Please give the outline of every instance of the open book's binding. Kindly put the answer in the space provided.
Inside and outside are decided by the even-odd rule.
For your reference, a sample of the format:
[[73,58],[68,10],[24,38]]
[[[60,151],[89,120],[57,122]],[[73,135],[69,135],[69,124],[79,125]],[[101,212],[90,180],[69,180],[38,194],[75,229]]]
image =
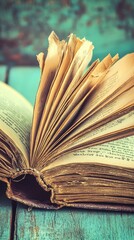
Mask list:
[[[94,210],[107,211],[111,211],[130,212],[134,212],[134,205],[121,204],[103,203],[76,203],[61,205],[53,204],[51,201],[52,190],[46,191],[43,186],[43,190],[44,197],[43,202],[42,202],[38,200],[34,200],[34,198],[28,199],[26,197],[21,191],[19,192],[14,192],[12,189],[12,183],[16,181],[16,183],[24,178],[25,178],[24,171],[21,176],[19,172],[19,174],[16,174],[15,178],[20,177],[22,177],[22,179],[18,180],[4,178],[0,178],[0,180],[6,183],[7,184],[7,188],[6,193],[7,197],[12,200],[17,201],[26,205],[32,208],[32,207],[51,210],[56,210],[67,207],[73,208],[84,209]],[[31,170],[28,170],[27,173],[34,177],[34,179],[39,185],[39,187],[42,187],[43,184],[44,186],[44,184],[40,177],[39,173],[37,173],[36,169],[35,171]],[[36,187],[37,195],[38,193],[37,189]]]

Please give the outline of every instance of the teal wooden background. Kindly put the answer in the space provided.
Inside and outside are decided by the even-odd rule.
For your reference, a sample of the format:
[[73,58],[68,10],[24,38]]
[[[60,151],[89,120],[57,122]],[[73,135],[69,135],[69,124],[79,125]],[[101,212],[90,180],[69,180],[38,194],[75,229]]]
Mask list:
[[134,51],[134,47],[133,43],[134,37],[134,21],[133,17],[134,9],[134,0],[102,0],[98,1],[88,0],[48,0],[1,0],[0,3],[0,63],[4,64],[13,65],[19,64],[20,65],[37,65],[35,55],[42,51],[47,51],[47,40],[48,36],[53,29],[61,39],[66,38],[72,32],[81,38],[85,37],[92,41],[95,46],[94,54],[94,58],[103,57],[109,52],[114,53],[118,52],[121,56],[130,51]]
[[[39,81],[39,67],[38,69],[35,55],[42,51],[47,52],[47,37],[53,29],[59,35],[61,39],[67,37],[72,31],[80,37],[85,37],[92,41],[95,45],[94,58],[103,57],[109,52],[114,53],[119,52],[121,56],[128,52],[134,51],[133,39],[134,37],[134,23],[133,19],[134,5],[134,1],[129,0],[97,1],[64,0],[56,1],[52,0],[48,1],[38,0],[15,0],[0,0],[0,80],[8,82],[11,86],[21,93],[33,104]],[[27,207],[8,200],[5,195],[5,187],[0,181],[0,239],[3,240],[43,240],[101,240],[134,240],[134,214],[129,213],[97,211],[91,211],[71,209],[64,209],[57,211],[48,211],[35,209],[31,209]]]

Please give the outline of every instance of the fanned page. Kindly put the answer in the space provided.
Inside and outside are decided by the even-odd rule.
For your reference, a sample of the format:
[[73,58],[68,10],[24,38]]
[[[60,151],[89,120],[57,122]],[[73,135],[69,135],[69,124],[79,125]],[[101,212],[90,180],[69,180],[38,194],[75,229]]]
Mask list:
[[100,144],[82,149],[77,150],[69,153],[67,153],[59,157],[53,162],[47,166],[43,169],[40,171],[45,173],[48,170],[63,166],[63,165],[67,166],[69,164],[75,164],[79,163],[84,164],[82,163],[93,164],[99,164],[97,165],[103,164],[101,165],[106,164],[109,166],[114,167],[114,166],[123,167],[127,168],[134,169],[134,151],[133,147],[134,141],[134,136],[130,136],[128,137],[109,142],[102,144]]
[[[68,42],[60,41],[53,31],[49,38],[49,46],[48,53],[45,61],[43,53],[37,56],[41,70],[41,81],[36,99],[31,137],[30,163],[31,167],[41,170],[53,162],[57,161],[59,157],[71,152],[121,138],[133,135],[134,133],[133,115],[134,101],[133,92],[134,94],[134,53],[127,55],[118,61],[118,54],[113,57],[109,54],[101,61],[98,60],[94,62],[87,68],[92,56],[93,47],[92,43],[84,39],[81,40],[71,34]],[[36,117],[38,120],[40,115],[40,119],[36,125]]]
[[14,90],[12,88],[1,82],[0,85],[0,177],[3,176],[7,177],[12,175],[18,171],[29,168],[29,149],[30,133],[32,121],[32,117],[33,109],[30,103]]

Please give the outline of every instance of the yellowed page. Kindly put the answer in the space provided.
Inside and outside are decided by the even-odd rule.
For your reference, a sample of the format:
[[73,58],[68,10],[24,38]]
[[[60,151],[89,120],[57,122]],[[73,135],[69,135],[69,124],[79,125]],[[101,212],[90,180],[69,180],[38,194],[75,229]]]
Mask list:
[[[124,87],[121,92],[123,91],[123,93],[118,96],[112,101],[98,110],[97,112],[93,112],[90,117],[89,117],[68,135],[68,137],[65,138],[66,135],[67,134],[66,132],[61,135],[62,136],[58,138],[57,141],[53,141],[53,139],[51,140],[52,144],[47,146],[46,150],[45,148],[45,153],[47,149],[51,152],[51,149],[59,143],[57,142],[61,142],[61,141],[64,137],[65,139],[63,142],[63,145],[66,144],[68,145],[68,142],[71,141],[74,143],[74,141],[78,141],[78,139],[81,139],[86,132],[92,131],[99,127],[116,118],[120,114],[133,106],[134,106],[134,96],[133,98],[134,91],[134,87],[132,87],[134,84],[133,77]],[[57,131],[56,134],[62,129],[64,129],[63,128],[62,124]],[[65,123],[65,127],[67,124],[68,123]],[[43,151],[40,152],[41,153],[42,152],[43,155]],[[67,132],[69,132],[68,129]],[[127,117],[126,120],[127,122]]]
[[36,99],[34,110],[33,122],[32,127],[30,149],[30,155],[32,156],[33,151],[36,137],[38,129],[42,115],[45,104],[49,91],[51,85],[58,68],[59,65],[61,61],[63,53],[62,51],[64,47],[65,43],[65,41],[61,41],[61,43],[58,38],[54,32],[52,32],[49,37],[49,44],[48,53],[44,64],[44,68],[42,71],[41,80],[37,94]]
[[26,162],[27,167],[29,167],[29,153],[30,135],[32,120],[33,109],[31,104],[18,93],[14,90],[5,84],[4,83],[0,83],[0,130],[2,134],[2,132],[9,137],[16,147],[16,149],[20,150]]
[[[130,87],[128,82],[130,77],[131,86],[132,84],[133,86],[133,78],[132,80],[133,72],[133,58],[134,54],[130,54],[118,61],[118,65],[117,63],[112,67],[107,75],[107,78],[100,84],[98,88],[95,92],[90,98],[91,102],[89,100],[89,105],[86,101],[86,106],[88,106],[88,112],[90,112],[90,104],[91,106],[91,110],[93,110],[96,106],[100,104],[100,102],[104,103],[104,105],[101,111],[97,113],[98,117],[91,114],[92,118],[91,119],[91,124],[87,122],[87,126],[83,124],[75,130],[73,132],[66,140],[65,138],[65,143],[63,141],[63,146],[66,145],[66,149],[68,146],[68,142],[70,139],[70,144],[72,140],[73,142],[73,138],[71,139],[69,138],[74,136],[72,135],[77,135],[75,140],[77,143],[78,139],[77,134],[81,131],[82,131],[88,127],[92,126],[94,123],[94,129],[95,127],[95,123],[99,121],[103,121],[103,118],[110,117],[110,110],[111,112],[111,116],[112,118],[112,114],[116,114],[118,112],[122,111],[122,107],[124,109],[133,104],[133,89],[131,89],[131,92],[125,93],[122,97],[118,103],[118,99],[109,105],[104,108],[105,104],[104,99],[107,99],[106,103],[108,101],[109,93],[112,100],[114,95],[117,97],[122,91],[125,91]],[[39,158],[45,154],[48,155],[48,152],[51,152],[51,148],[54,149],[54,146],[57,145],[57,141],[56,144],[52,138],[53,143],[52,146],[48,144],[47,145],[47,149],[43,149],[43,148],[40,149]],[[130,71],[127,70],[127,74],[126,71],[124,74],[126,75],[122,75],[122,67],[126,68],[125,67],[125,64],[128,59],[130,66]],[[103,93],[103,89],[101,89],[101,85],[105,86],[104,87],[104,95]],[[113,69],[112,72],[108,78],[110,71],[114,68],[114,72]],[[86,115],[87,113],[85,114],[85,109],[82,115]],[[56,147],[59,148],[59,153],[60,151],[60,145]],[[125,88],[124,85],[126,81],[126,89]],[[80,111],[80,116],[82,116],[81,113]],[[118,75],[117,72],[117,68],[118,70]],[[118,88],[118,92],[117,90],[116,88]],[[96,100],[97,98],[97,102],[95,102]],[[109,138],[110,140],[110,136],[108,136]],[[102,100],[103,97],[103,102]]]
[[[41,122],[40,129],[42,129],[42,127],[46,128],[48,124],[47,123],[47,122],[50,123],[53,116],[53,114],[60,101],[66,90],[67,86],[67,84],[63,87],[63,86],[65,83],[64,79],[66,75],[71,63],[74,56],[75,50],[75,48],[77,44],[78,39],[74,36],[76,35],[71,34],[69,40],[68,45],[67,42],[63,50],[63,58],[59,67],[59,70],[56,76],[55,77],[54,82],[50,90],[49,95],[48,103],[44,109],[43,116],[43,118]],[[60,94],[59,93],[61,87],[63,88]]]
[[[56,137],[57,137],[59,133],[64,131],[64,128],[68,127],[69,129],[69,124],[71,124],[71,122],[80,109],[82,105],[91,93],[97,88],[98,84],[101,84],[101,81],[106,74],[106,73],[108,69],[111,65],[113,63],[112,58],[109,54],[107,57],[103,59],[91,73],[86,79],[87,80],[83,79],[83,83],[82,81],[79,87],[78,85],[78,89],[71,94],[70,99],[68,104],[64,109],[64,111],[62,115],[61,113],[59,120],[53,127],[53,129],[51,129],[51,135],[48,136],[51,136],[53,132],[54,133],[55,133],[53,137],[50,140],[54,141]],[[47,146],[48,148],[48,143]]]
[[91,131],[87,132],[79,137],[79,138],[72,139],[69,141],[64,142],[60,144],[48,153],[47,152],[46,159],[46,164],[51,163],[51,161],[55,161],[55,159],[68,152],[71,152],[92,146],[110,141],[129,136],[134,135],[134,110],[120,117],[119,118],[107,123],[102,126]]
[[[113,121],[109,122],[106,124],[100,127],[88,132],[84,134],[79,138],[78,138],[65,142],[62,143],[45,155],[44,155],[46,159],[45,164],[45,165],[49,165],[61,156],[66,154],[67,153],[93,146],[107,142],[115,140],[121,138],[129,136],[134,135],[134,110],[118,118]],[[42,162],[42,158],[39,158],[38,164],[37,165],[41,166]]]
[[[127,137],[128,133],[131,135],[132,133],[134,136],[134,110],[130,112],[110,122],[109,122],[98,128],[94,129],[90,131],[85,132],[85,134],[81,135],[81,137],[68,141],[65,143],[61,144],[61,146],[58,146],[57,152],[59,152],[59,154],[66,151],[71,151],[74,149],[78,149],[86,147],[86,146],[95,145],[115,139],[115,140],[121,137],[119,136],[121,135],[125,136],[125,132]],[[51,154],[52,156],[52,151]]]
[[125,56],[118,61],[112,66],[107,74],[103,80],[103,81],[99,86],[98,88],[94,93],[89,99],[89,100],[84,106],[81,112],[80,113],[79,118],[83,118],[85,114],[86,115],[99,104],[102,102],[117,91],[117,89],[121,87],[127,80],[134,76],[134,53],[132,53]]
[[[54,105],[56,104],[57,109],[56,110],[54,114],[54,110],[51,114],[51,119],[52,121],[47,121],[46,128],[44,128],[43,131],[43,135],[45,134],[46,137],[46,129],[48,126],[50,130],[50,131],[47,131],[49,137],[49,133],[52,129],[50,129],[50,123],[53,127],[55,124],[56,121],[57,123],[57,117],[62,116],[62,113],[64,113],[64,109],[63,105],[64,99],[65,99],[71,95],[73,91],[73,87],[76,87],[81,77],[84,70],[91,59],[93,46],[91,42],[86,40],[81,44],[80,49],[78,49],[75,56],[74,55],[70,66],[68,70],[64,79],[65,80],[61,79],[59,80],[64,82],[63,83],[60,88],[56,99]],[[70,49],[70,46],[67,47]],[[63,70],[66,72],[66,69]],[[52,119],[53,116],[53,120]]]
[[129,137],[110,142],[99,145],[93,147],[89,147],[84,149],[75,151],[71,153],[66,154],[60,157],[55,161],[48,165],[48,166],[41,170],[41,172],[45,172],[46,170],[51,169],[57,166],[60,166],[68,164],[76,163],[82,163],[107,164],[111,166],[117,166],[121,167],[134,168],[134,136],[130,136],[132,137]]
[[[131,88],[125,91],[114,99],[114,100],[109,103],[101,108],[96,112],[91,114],[91,116],[90,116],[72,132],[67,139],[74,138],[72,137],[77,136],[81,133],[82,133],[88,129],[93,129],[93,125],[95,129],[99,122],[101,123],[102,122],[106,119],[109,121],[117,117],[117,114],[121,113],[123,111],[131,106],[134,106],[134,96],[133,98],[134,91],[134,87],[131,86]],[[134,86],[134,77],[132,82]],[[127,122],[127,119],[126,120]]]
[[59,66],[60,71],[57,72],[57,75],[55,75],[53,83],[51,87],[50,88],[49,93],[46,104],[45,105],[39,127],[37,136],[36,137],[35,149],[37,146],[42,139],[43,132],[45,132],[48,127],[49,124],[51,124],[51,121],[53,117],[55,109],[56,109],[58,104],[62,97],[66,89],[64,86],[63,90],[64,91],[59,94],[60,87],[65,84],[63,80],[70,65],[73,58],[75,47],[77,43],[77,41],[76,37],[72,34],[71,34],[68,45],[66,43],[63,50],[63,57],[60,65]]
[[[68,105],[62,106],[62,113],[58,114],[59,119],[58,122],[53,121],[53,124],[49,131],[47,135],[45,135],[45,140],[43,137],[42,142],[46,142],[46,147],[45,151],[48,149],[51,144],[52,141],[53,143],[56,137],[57,137],[59,133],[64,131],[64,128],[69,127],[69,125],[79,110],[81,106],[90,93],[91,94],[97,86],[101,81],[101,80],[105,75],[107,70],[115,60],[118,57],[116,56],[114,60],[110,55],[106,56],[95,68],[91,69],[91,73],[89,70],[88,77],[86,74],[86,77],[81,80],[79,86],[77,83],[74,92],[72,90],[72,86],[70,89],[71,83],[67,90],[63,98],[68,98]],[[43,152],[43,149],[41,145],[41,152]],[[77,107],[78,103],[79,105],[77,109]]]
[[[40,120],[41,125],[39,126],[39,130],[38,135],[36,139],[36,143],[34,146],[34,151],[35,149],[34,156],[34,160],[35,158],[35,152],[39,149],[37,149],[39,144],[38,141],[40,141],[40,144],[45,141],[46,143],[46,140],[42,139],[43,135],[46,139],[47,137],[46,130],[47,130],[49,126],[50,129],[51,119],[52,119],[54,124],[56,120],[56,115],[55,113],[53,117],[53,111],[55,111],[55,109],[56,105],[61,111],[62,108],[60,107],[61,103],[62,96],[64,96],[64,94],[67,88],[70,87],[70,84],[74,85],[76,81],[78,81],[81,76],[83,72],[83,70],[91,59],[93,46],[91,42],[85,40],[81,41],[78,39],[73,38],[73,39],[77,44],[73,44],[74,46],[70,46],[72,45],[72,35],[70,40],[68,44],[68,54],[70,54],[64,57],[67,62],[61,62],[60,69],[62,74],[61,75],[59,71],[55,77],[54,82],[52,88],[50,87],[51,92],[50,93],[45,106],[44,105],[43,118],[44,119]],[[49,70],[47,70],[47,65],[46,67],[46,71],[50,71],[50,67],[49,66]],[[59,85],[58,83],[62,84],[59,90]],[[56,108],[57,116],[59,116],[59,114]],[[66,70],[65,68],[63,72],[63,67],[65,67],[66,65]],[[53,101],[54,103],[54,108],[52,105]],[[65,75],[63,79],[61,78]],[[44,71],[45,73],[45,68],[44,67]],[[74,47],[73,51],[72,50],[73,47]],[[64,63],[63,66],[62,65],[62,63]],[[43,76],[42,79],[44,81]],[[43,89],[43,85],[41,88]],[[36,115],[36,111],[35,109],[35,113]],[[53,48],[52,51],[54,51]],[[79,44],[79,49],[78,47]],[[56,99],[53,98],[55,97]],[[33,160],[33,155],[32,158]]]
[[[108,98],[107,96],[109,95],[106,95],[106,99],[102,101],[102,96],[98,98],[98,89],[100,88],[99,92],[101,89],[101,83],[98,88],[95,88],[91,98],[89,96],[89,100],[85,102],[87,103],[82,107],[80,113],[75,120],[74,124],[68,129],[66,131],[59,139],[60,140],[66,136],[70,132],[77,127],[77,129],[73,131],[73,133],[69,135],[69,138],[72,137],[85,129],[89,126],[91,126],[94,121],[94,125],[97,117],[99,121],[100,116],[103,119],[107,113],[108,107],[111,114],[112,115],[115,111],[115,109],[120,110],[122,103],[124,106],[125,100],[129,105],[130,99],[133,100],[133,90],[131,90],[132,93],[129,92],[124,94],[122,97],[117,98],[120,94],[126,91],[133,86],[134,86],[134,77],[133,66],[130,66],[133,68],[129,71],[127,71],[127,74],[133,77],[131,77],[122,83],[122,85],[116,87],[120,87],[113,92],[113,87],[111,90],[111,85],[109,88],[109,84],[112,84],[107,82],[108,86],[108,87],[112,92]],[[58,129],[56,133],[58,136],[58,132],[60,132],[66,125],[69,120],[75,116],[75,112],[77,112],[81,107],[83,103],[82,101],[76,108],[74,108],[72,114],[68,115],[66,120]],[[116,73],[112,78],[113,83],[117,77]],[[94,102],[95,102],[97,98],[99,99],[98,100],[96,104],[92,104],[92,98]],[[129,58],[131,59],[129,60],[133,60],[133,54],[130,54]],[[117,71],[121,73],[117,75],[121,75],[122,68],[121,68]],[[102,90],[99,94],[103,94],[103,89]],[[103,95],[107,94],[107,90],[105,93],[105,90]],[[113,101],[115,97],[116,99],[117,100]],[[112,101],[114,102],[112,104],[111,100]],[[107,104],[111,103],[108,106]],[[104,84],[103,82],[102,85]],[[105,107],[106,104],[107,106]]]

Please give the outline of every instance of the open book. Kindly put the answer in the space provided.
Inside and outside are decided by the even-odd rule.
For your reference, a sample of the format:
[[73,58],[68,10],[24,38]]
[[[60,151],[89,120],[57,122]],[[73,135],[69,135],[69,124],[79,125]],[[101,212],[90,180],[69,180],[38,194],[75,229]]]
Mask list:
[[[106,209],[134,211],[134,53],[129,54],[118,60],[118,54],[113,57],[109,54],[101,61],[97,60],[87,67],[92,57],[93,47],[92,43],[84,39],[81,40],[72,34],[69,37],[68,41],[60,41],[53,31],[49,37],[49,46],[46,58],[42,52],[37,57],[41,72],[41,79],[37,94],[34,108],[18,93],[10,87],[3,83],[0,84],[0,180],[7,184],[7,189],[6,193],[9,198],[19,201],[30,206],[45,208],[59,208],[65,206],[79,207],[97,209]],[[27,81],[31,77],[27,75]]]

